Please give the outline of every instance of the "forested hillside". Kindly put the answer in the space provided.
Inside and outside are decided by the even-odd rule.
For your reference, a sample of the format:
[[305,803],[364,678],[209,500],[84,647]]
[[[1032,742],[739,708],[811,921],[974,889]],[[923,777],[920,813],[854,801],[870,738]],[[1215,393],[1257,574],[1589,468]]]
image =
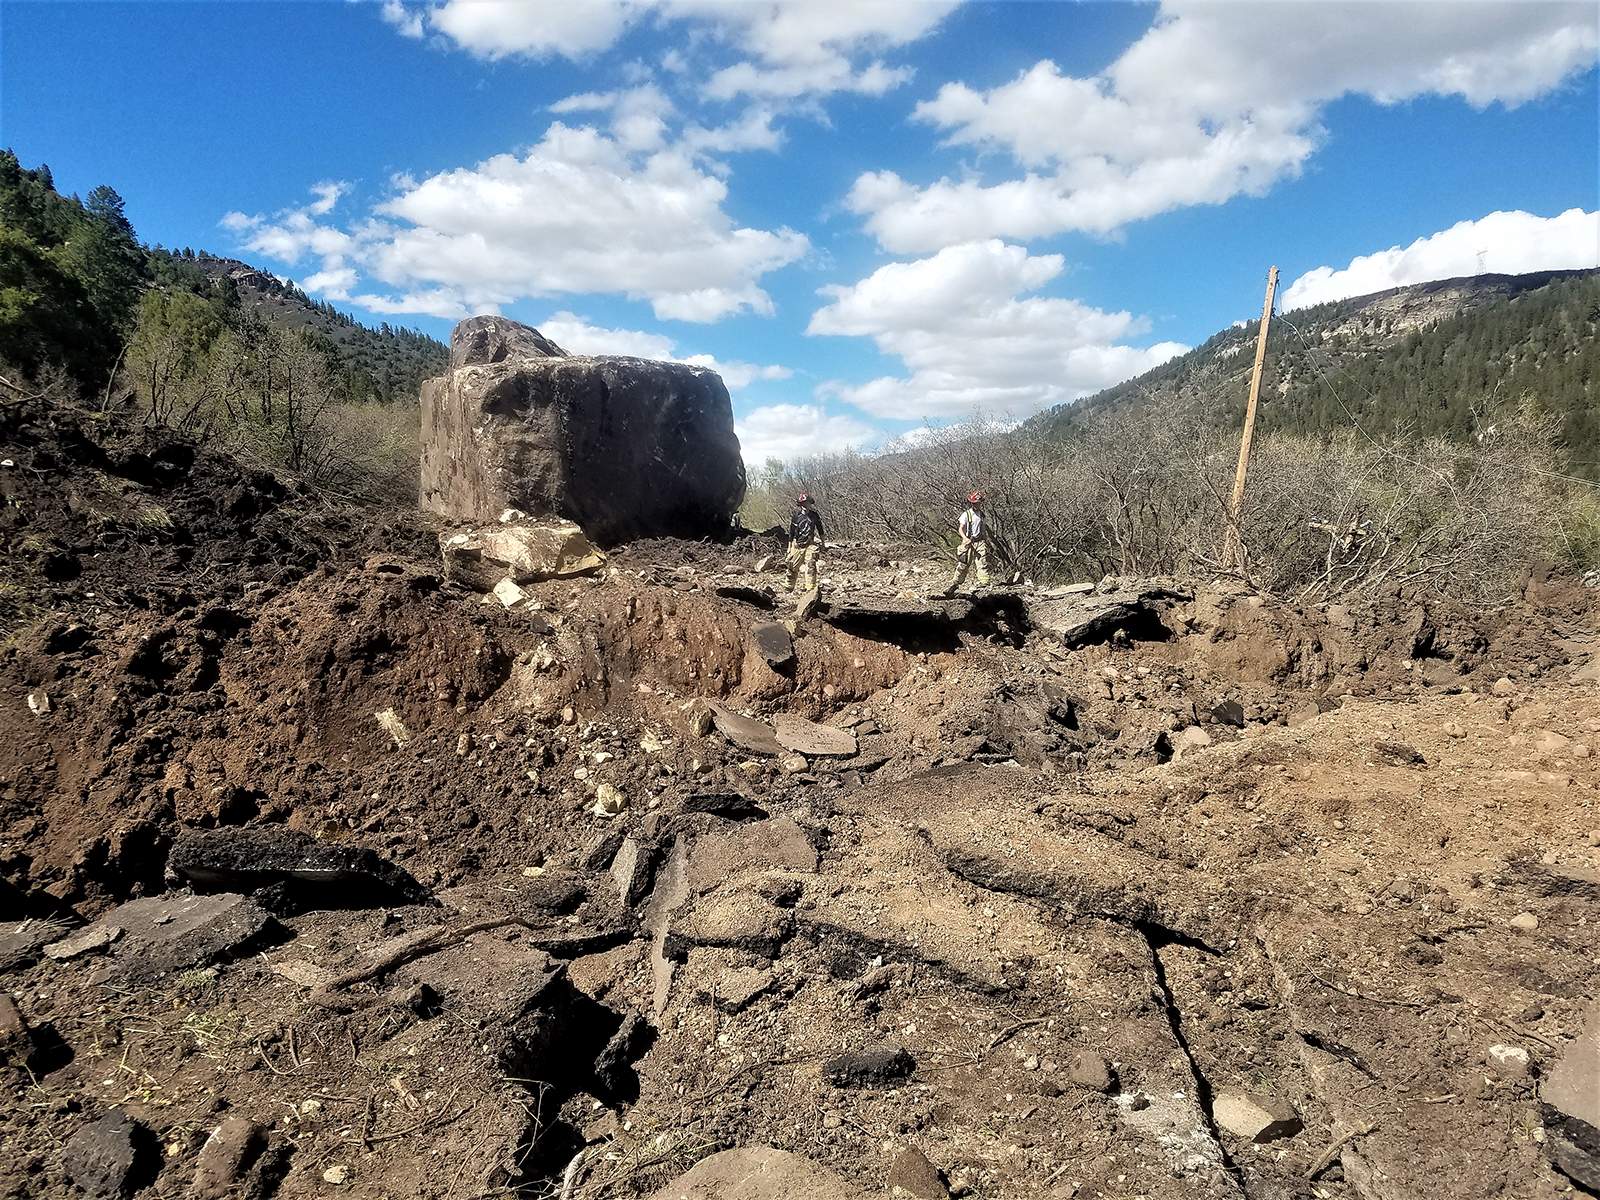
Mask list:
[[384,403],[416,400],[422,380],[441,372],[448,363],[448,347],[431,336],[383,322],[375,329],[363,325],[328,302],[313,300],[293,284],[238,260],[187,248],[171,251],[159,248],[151,252],[158,274],[199,295],[213,294],[225,297],[228,305],[272,325],[289,330],[303,330],[324,345],[337,370],[342,394],[351,401],[374,400]]
[[[1560,418],[1562,437],[1574,471],[1600,478],[1600,337],[1600,271],[1573,271],[1438,281],[1277,315],[1270,330],[1259,419],[1262,430],[1321,435],[1359,424],[1372,432],[1406,429],[1417,435],[1465,438],[1473,431],[1473,411],[1511,401]],[[1254,323],[1220,332],[1196,349],[1139,377],[1079,402],[1043,413],[1030,424],[1060,434],[1081,430],[1099,414],[1137,409],[1156,400],[1184,399],[1199,405],[1208,422],[1232,428],[1242,419],[1257,330]]]
[[164,424],[201,441],[221,441],[237,453],[289,472],[331,495],[410,502],[415,496],[419,382],[447,366],[449,350],[434,338],[386,325],[371,330],[329,305],[313,301],[296,287],[234,259],[142,246],[114,188],[99,186],[84,200],[58,193],[48,167],[25,169],[10,151],[0,151],[0,381],[10,395],[51,395],[100,407],[132,405],[150,422]]
[[48,167],[24,168],[10,150],[0,151],[0,362],[29,377],[46,368],[62,368],[80,387],[98,392],[106,388],[119,358],[163,336],[172,322],[179,322],[192,349],[208,348],[225,332],[248,338],[261,327],[304,336],[326,362],[334,394],[341,404],[414,400],[422,379],[444,368],[449,350],[435,338],[386,324],[372,330],[328,304],[314,301],[292,285],[238,261],[188,249],[176,251],[142,246],[113,187],[98,186],[83,200],[58,193]]

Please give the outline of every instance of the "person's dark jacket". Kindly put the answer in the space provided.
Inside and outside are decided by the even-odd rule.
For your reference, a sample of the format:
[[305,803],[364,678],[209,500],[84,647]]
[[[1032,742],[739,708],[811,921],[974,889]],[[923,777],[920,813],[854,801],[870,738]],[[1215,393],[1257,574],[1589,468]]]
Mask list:
[[808,506],[800,506],[795,510],[790,523],[789,536],[792,543],[803,545],[814,543],[822,543],[825,539],[822,520],[819,514]]

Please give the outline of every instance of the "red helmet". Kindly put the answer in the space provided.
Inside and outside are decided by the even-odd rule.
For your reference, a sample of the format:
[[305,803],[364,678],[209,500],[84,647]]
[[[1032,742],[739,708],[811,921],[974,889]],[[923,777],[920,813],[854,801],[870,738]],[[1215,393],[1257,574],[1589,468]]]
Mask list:
[[968,503],[974,505],[982,503],[985,499],[984,493],[980,491],[974,491],[967,496]]
[[800,492],[796,497],[796,503],[803,505],[809,503],[811,498],[807,492]]

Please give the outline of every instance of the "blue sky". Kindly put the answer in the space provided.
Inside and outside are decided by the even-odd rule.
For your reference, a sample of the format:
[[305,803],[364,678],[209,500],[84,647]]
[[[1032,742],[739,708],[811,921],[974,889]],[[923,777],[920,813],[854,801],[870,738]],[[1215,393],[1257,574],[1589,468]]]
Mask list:
[[860,444],[984,410],[1017,418],[1125,378],[1257,311],[1267,264],[1279,265],[1289,306],[1433,277],[1600,264],[1600,9],[1590,3],[985,3],[806,0],[390,0],[386,3],[6,3],[0,10],[0,138],[28,164],[48,162],[64,190],[115,185],[145,240],[237,254],[355,312],[446,335],[455,318],[494,309],[538,325],[572,350],[688,357],[724,371],[750,460]]

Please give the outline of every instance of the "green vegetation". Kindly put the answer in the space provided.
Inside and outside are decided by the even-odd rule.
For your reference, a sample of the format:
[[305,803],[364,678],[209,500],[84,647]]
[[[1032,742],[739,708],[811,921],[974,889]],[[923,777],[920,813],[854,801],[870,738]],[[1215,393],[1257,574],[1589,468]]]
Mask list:
[[84,201],[57,193],[49,168],[24,169],[11,151],[0,151],[0,373],[14,390],[40,389],[107,402],[131,399],[153,420],[203,440],[216,439],[332,493],[358,499],[410,499],[414,493],[420,381],[447,368],[449,349],[432,337],[384,324],[375,330],[248,264],[187,248],[175,251],[141,246],[114,189],[98,186]]
[[[1270,332],[1258,429],[1325,438],[1358,425],[1375,435],[1403,431],[1417,437],[1470,438],[1487,409],[1510,399],[1555,418],[1571,469],[1587,478],[1600,480],[1600,272],[1586,271],[1448,281],[1293,311],[1274,319]],[[1235,430],[1242,420],[1256,334],[1255,325],[1220,332],[1192,352],[1079,403],[1050,410],[1029,424],[1066,437],[1108,411],[1137,411],[1156,400],[1200,401],[1211,425]]]
[[297,287],[240,261],[190,249],[170,250],[158,248],[150,252],[154,275],[167,286],[220,302],[223,310],[304,335],[330,361],[337,396],[343,403],[400,403],[415,400],[422,381],[445,370],[448,362],[448,347],[426,334],[383,323],[376,329],[368,328],[329,303],[313,300]]
[[124,215],[122,198],[110,187],[96,187],[85,203],[56,193],[49,167],[24,170],[13,153],[0,150],[0,360],[30,377],[52,369],[63,370],[81,388],[104,387],[131,323],[148,275],[144,253]]

